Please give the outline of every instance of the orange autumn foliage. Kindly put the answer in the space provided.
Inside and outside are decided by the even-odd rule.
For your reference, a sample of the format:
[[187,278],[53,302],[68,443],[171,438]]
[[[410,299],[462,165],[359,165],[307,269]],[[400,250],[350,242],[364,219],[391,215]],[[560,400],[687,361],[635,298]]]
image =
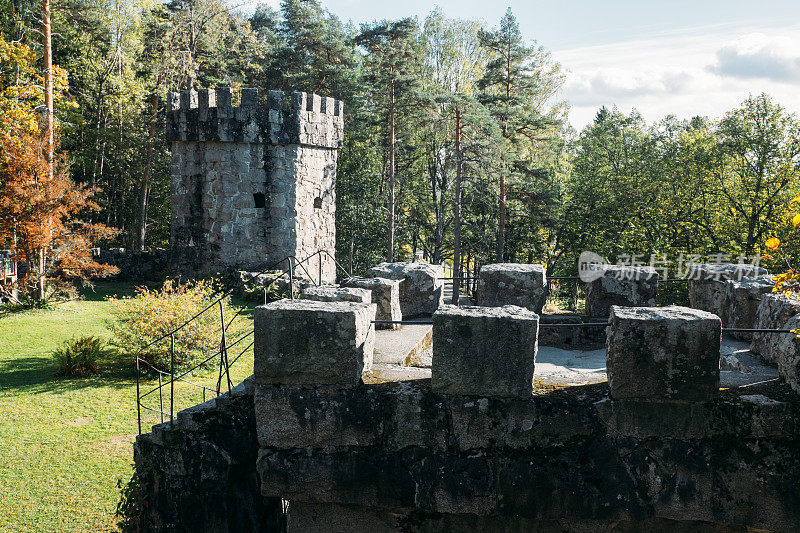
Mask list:
[[[37,287],[38,299],[44,298],[45,279],[58,277],[68,279],[107,275],[116,272],[116,267],[99,264],[92,259],[91,244],[94,240],[113,236],[117,231],[103,225],[86,223],[80,220],[81,214],[99,208],[91,199],[94,191],[74,183],[69,177],[67,159],[63,154],[56,154],[51,177],[45,151],[46,139],[35,107],[41,99],[37,84],[38,78],[31,68],[32,54],[24,45],[11,45],[0,39],[0,53],[5,59],[19,67],[12,83],[0,70],[0,127],[0,248],[11,248],[17,262],[27,262],[30,268],[22,286]],[[65,88],[66,75],[60,88]]]

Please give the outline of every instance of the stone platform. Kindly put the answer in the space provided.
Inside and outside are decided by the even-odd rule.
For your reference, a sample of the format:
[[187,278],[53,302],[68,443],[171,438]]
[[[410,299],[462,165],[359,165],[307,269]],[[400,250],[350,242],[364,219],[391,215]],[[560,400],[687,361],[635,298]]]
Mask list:
[[373,362],[378,363],[391,364],[408,366],[413,364],[422,353],[432,344],[432,326],[428,323],[430,319],[417,319],[421,324],[404,324],[398,330],[376,330],[375,347]]

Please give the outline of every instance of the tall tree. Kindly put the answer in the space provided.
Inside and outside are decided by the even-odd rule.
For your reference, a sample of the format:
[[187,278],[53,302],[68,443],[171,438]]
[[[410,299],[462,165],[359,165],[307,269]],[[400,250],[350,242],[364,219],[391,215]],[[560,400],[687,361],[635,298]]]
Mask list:
[[721,164],[716,175],[723,206],[729,210],[733,218],[740,221],[729,234],[729,238],[738,244],[744,253],[752,254],[765,238],[765,233],[788,202],[788,195],[795,193],[800,182],[800,122],[765,94],[748,97],[739,108],[727,113],[720,123],[717,131]]
[[53,100],[52,45],[51,38],[51,19],[50,0],[43,0],[42,5],[42,20],[44,75],[44,96],[45,118],[45,137],[46,141],[45,152],[46,161],[49,167],[48,176],[52,179],[53,171],[53,142],[54,144]]
[[388,226],[386,260],[392,262],[395,254],[396,192],[396,169],[398,117],[402,112],[417,104],[420,98],[421,80],[420,76],[421,56],[418,23],[414,19],[408,18],[397,21],[385,21],[371,25],[365,25],[355,42],[368,52],[366,60],[367,70],[366,77],[370,85],[371,95],[378,107],[377,114],[381,116],[384,127],[384,148],[387,154],[386,173],[388,184]]
[[[275,49],[267,69],[267,79],[277,82],[277,88],[293,91],[304,91],[344,99],[354,92],[358,79],[354,72],[355,53],[352,41],[338,18],[323,9],[318,0],[283,0],[281,7],[282,20],[277,24],[276,30],[280,40]],[[268,12],[262,11],[257,19],[263,30],[271,31],[272,23]]]
[[501,20],[499,28],[493,31],[482,31],[480,35],[481,42],[493,56],[478,84],[482,91],[482,100],[492,111],[499,123],[508,154],[501,169],[499,177],[499,206],[497,248],[497,261],[503,261],[505,254],[507,207],[507,180],[515,170],[519,161],[523,161],[525,152],[519,145],[539,142],[546,131],[559,124],[553,112],[548,113],[545,107],[562,83],[560,65],[552,61],[549,53],[544,48],[526,45],[515,17],[509,8]]
[[[475,97],[478,82],[489,56],[479,39],[481,27],[476,21],[449,19],[437,8],[426,18],[423,35],[425,41],[427,76],[433,83],[433,87],[428,91],[434,94],[437,105],[434,111],[447,126],[436,129],[443,132],[444,151],[437,146],[429,157],[437,161],[445,153],[445,163],[433,166],[445,174],[448,160],[454,168],[454,190],[452,196],[453,218],[453,255],[454,277],[453,303],[457,305],[460,292],[463,260],[461,242],[463,183],[466,165],[472,160],[485,158],[490,151],[483,145],[490,137],[494,121]],[[437,227],[444,224],[444,217],[437,216]],[[436,231],[438,239],[444,229]]]
[[[47,118],[41,121],[35,109],[46,99],[42,85],[44,75],[39,75],[33,67],[34,56],[29,47],[18,43],[7,44],[0,36],[0,142],[0,245],[10,247],[16,259],[31,264],[31,270],[23,279],[23,295],[28,294],[31,300],[43,300],[47,294],[47,279],[55,274],[74,278],[107,273],[112,270],[93,261],[90,247],[93,239],[112,235],[104,226],[81,223],[78,218],[82,211],[96,207],[89,199],[94,191],[74,184],[69,177],[64,156],[54,156],[55,148],[50,139],[58,139],[49,131]],[[62,98],[66,88],[66,73],[53,65],[51,91],[57,90]]]

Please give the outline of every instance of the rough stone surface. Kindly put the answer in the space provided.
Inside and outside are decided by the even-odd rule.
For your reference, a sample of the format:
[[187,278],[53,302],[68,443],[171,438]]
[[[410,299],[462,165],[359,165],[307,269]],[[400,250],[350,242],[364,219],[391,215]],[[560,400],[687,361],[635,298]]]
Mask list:
[[544,519],[458,513],[426,513],[415,510],[367,508],[331,503],[313,503],[296,501],[290,503],[287,515],[287,533],[351,533],[355,532],[384,533],[426,533],[447,532],[470,533],[502,532],[583,533],[597,532],[616,533],[668,532],[675,533],[746,533],[748,528],[718,524],[696,520],[673,520],[661,518],[651,518],[640,521],[619,519],[609,520],[564,518],[554,519]]
[[[774,279],[768,275],[751,278],[744,278],[740,281],[732,280],[725,281],[725,311],[726,315],[724,321],[726,327],[752,329],[756,325],[759,304],[763,295],[770,293],[774,287]],[[753,333],[734,332],[730,334],[735,338],[742,340],[752,339]]]
[[374,347],[375,331],[372,322],[375,318],[375,305],[350,302],[320,302],[308,300],[284,300],[255,308],[254,373],[258,384],[273,384],[306,386],[329,385],[351,387],[360,385],[362,373],[371,369]]
[[301,291],[300,298],[305,299],[326,302],[347,301],[361,303],[372,303],[372,294],[370,290],[348,287],[324,286],[308,286]]
[[637,308],[613,306],[611,312],[607,343],[607,370],[612,399],[635,399],[701,401],[712,399],[717,395],[719,387],[719,363],[721,339],[721,321],[719,317],[708,312],[677,306],[654,308],[643,307]]
[[481,266],[479,274],[477,301],[478,305],[488,307],[495,307],[507,305],[513,305],[526,308],[537,313],[541,313],[547,299],[548,289],[545,271],[542,265],[510,263],[499,263]]
[[690,264],[688,278],[691,280],[697,280],[701,281],[708,280],[726,281],[729,280],[740,281],[746,278],[757,277],[767,275],[768,271],[762,267],[748,264],[718,263],[720,264]]
[[[788,297],[782,294],[763,294],[759,303],[755,322],[753,327],[759,329],[784,329],[787,322],[793,317],[800,314],[800,301]],[[777,346],[782,336],[777,334],[755,333],[752,338],[751,345],[751,351],[760,355],[763,360],[770,362],[776,362]]]
[[490,307],[463,307],[444,305],[433,315],[433,339],[432,384],[434,390],[443,393],[482,396],[511,396],[530,397],[532,389],[540,316],[524,308],[516,306]]
[[[170,247],[173,269],[186,275],[213,273],[235,266],[251,270],[263,269],[289,256],[304,260],[320,249],[333,253],[335,246],[335,186],[337,150],[342,144],[343,109],[340,101],[298,92],[288,95],[270,90],[265,107],[257,105],[258,95],[255,89],[243,89],[241,106],[232,108],[230,89],[205,90],[201,99],[189,92],[168,98],[172,107],[167,113],[167,139],[172,143],[171,226]],[[335,282],[335,264],[331,256],[321,254],[303,265],[316,280],[322,267],[322,281]]]
[[[206,425],[202,413],[180,419],[176,432],[159,430],[138,440],[156,444],[186,442],[179,453],[146,450],[155,460],[137,461],[137,472],[158,480],[146,492],[140,508],[147,518],[169,516],[163,509],[180,508],[192,521],[158,529],[155,521],[142,522],[153,530],[224,531],[281,531],[263,528],[267,520],[220,526],[214,517],[243,521],[257,509],[247,491],[221,479],[251,479],[257,471],[263,496],[289,500],[289,531],[383,531],[424,532],[543,531],[564,532],[613,531],[629,533],[639,531],[743,532],[757,528],[775,531],[795,531],[800,520],[800,463],[796,460],[800,439],[800,397],[781,383],[766,383],[741,390],[723,390],[715,401],[698,403],[609,400],[607,383],[576,387],[523,398],[471,397],[435,393],[428,379],[395,383],[377,383],[355,388],[260,386],[257,394],[273,404],[274,418],[265,414],[257,421],[261,447],[257,460],[225,470],[232,478],[220,478],[218,466],[228,464],[208,454],[218,446],[250,447],[257,437],[252,417],[253,391],[250,387],[247,417],[222,413]],[[179,435],[191,431],[191,441]]]
[[[257,464],[263,493],[314,506],[314,525],[328,513],[332,532],[347,513],[344,509],[324,509],[328,503],[353,508],[351,531],[360,523],[395,527],[399,518],[402,531],[515,531],[572,531],[564,524],[586,525],[582,531],[613,530],[610,525],[629,522],[627,531],[674,530],[701,531],[717,523],[792,531],[800,514],[794,485],[800,478],[800,468],[794,456],[800,434],[796,397],[787,401],[784,390],[756,389],[741,398],[729,394],[715,401],[702,403],[627,401],[610,401],[605,383],[525,398],[469,397],[435,393],[425,381],[368,385],[361,389],[308,391],[269,389],[282,398],[280,411],[293,420],[286,434],[275,429],[263,443]],[[466,528],[456,526],[455,515],[461,515]],[[417,529],[424,520],[431,520],[427,529]]]
[[442,266],[418,262],[401,262],[389,263],[383,262],[369,270],[368,276],[396,280],[402,280],[399,287],[400,293],[399,298],[402,315],[406,318],[433,314],[443,302],[444,288],[444,272]]
[[591,317],[608,317],[612,306],[655,306],[658,281],[658,273],[651,267],[636,267],[609,265],[605,268],[603,276],[587,284],[586,291],[586,314]]
[[[290,298],[292,290],[295,296],[299,295],[302,290],[313,284],[309,279],[300,277],[296,272],[291,284],[289,275],[280,269],[275,271],[257,272],[237,271],[232,281],[235,293],[238,297],[250,302],[265,303],[282,298]],[[266,302],[264,293],[266,289],[267,295]]]
[[252,377],[226,395],[180,412],[175,423],[167,423],[154,427],[152,433],[138,436],[134,449],[134,460],[139,492],[134,496],[146,504],[137,507],[138,513],[134,520],[140,532],[190,531],[214,533],[231,533],[244,532],[277,533],[281,530],[282,508],[280,499],[261,496],[255,468],[258,446],[256,439]]
[[94,260],[102,264],[114,265],[120,269],[119,273],[113,276],[114,281],[152,281],[163,280],[169,273],[169,257],[167,249],[159,248],[144,251],[121,248],[111,248],[103,250],[98,249],[93,252]]
[[[403,318],[399,298],[399,291],[400,281],[381,278],[362,278],[352,277],[342,281],[339,286],[365,289],[371,291],[372,295],[372,303],[377,305],[376,320],[383,321],[401,321]],[[400,329],[400,324],[385,323],[376,325],[376,329]]]
[[[800,340],[795,334],[789,333],[781,334],[774,334],[775,339],[774,346],[775,361],[777,362],[780,376],[798,393],[800,393]],[[793,330],[800,329],[800,315],[795,315],[786,322],[781,328]]]
[[766,270],[760,267],[744,264],[694,264],[690,266],[688,278],[688,289],[691,308],[704,310],[718,315],[727,327],[730,313],[728,281],[745,282],[750,278],[757,278],[768,274]]

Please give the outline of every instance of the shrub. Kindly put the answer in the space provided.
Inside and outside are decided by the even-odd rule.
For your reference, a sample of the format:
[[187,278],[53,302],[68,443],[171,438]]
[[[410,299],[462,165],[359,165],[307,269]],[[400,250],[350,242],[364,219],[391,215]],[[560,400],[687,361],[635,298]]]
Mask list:
[[[242,298],[249,302],[268,303],[282,299],[291,297],[290,287],[288,275],[280,271],[268,272],[255,275],[248,272],[238,272],[239,278],[238,287]],[[299,294],[299,289],[302,284],[301,280],[297,279],[294,286],[295,297]]]
[[71,340],[65,341],[62,346],[55,351],[53,355],[58,364],[60,374],[70,376],[86,376],[92,374],[97,373],[98,369],[97,361],[101,357],[104,341],[98,338],[91,336],[83,336]]
[[[166,281],[161,289],[150,290],[143,287],[137,288],[134,297],[111,298],[113,319],[108,325],[114,336],[111,343],[128,353],[137,355],[155,367],[166,371],[170,370],[170,337],[155,342],[174,330],[205,309],[209,308],[194,320],[175,333],[175,362],[177,370],[185,370],[193,367],[219,348],[221,340],[221,323],[218,305],[210,306],[216,301],[213,280],[182,284],[172,281]],[[230,342],[245,331],[245,321],[239,316],[226,332]],[[222,301],[226,324],[240,308],[233,307],[226,297]]]

